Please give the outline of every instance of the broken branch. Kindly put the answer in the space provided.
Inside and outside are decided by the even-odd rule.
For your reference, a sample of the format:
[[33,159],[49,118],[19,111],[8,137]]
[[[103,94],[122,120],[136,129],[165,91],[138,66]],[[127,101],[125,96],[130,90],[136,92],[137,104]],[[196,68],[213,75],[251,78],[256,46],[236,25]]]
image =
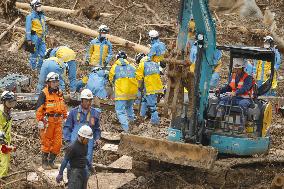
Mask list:
[[0,40],[8,33],[11,28],[13,28],[16,23],[20,21],[21,18],[17,18],[16,20],[11,23],[11,25],[9,25],[9,26],[0,36]]

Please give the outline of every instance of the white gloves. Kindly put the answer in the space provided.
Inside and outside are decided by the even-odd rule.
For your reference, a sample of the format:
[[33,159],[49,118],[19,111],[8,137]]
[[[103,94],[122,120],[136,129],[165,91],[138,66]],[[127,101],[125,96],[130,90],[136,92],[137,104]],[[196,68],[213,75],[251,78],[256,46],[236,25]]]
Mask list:
[[44,123],[41,121],[39,121],[38,124],[38,128],[40,129],[44,129]]

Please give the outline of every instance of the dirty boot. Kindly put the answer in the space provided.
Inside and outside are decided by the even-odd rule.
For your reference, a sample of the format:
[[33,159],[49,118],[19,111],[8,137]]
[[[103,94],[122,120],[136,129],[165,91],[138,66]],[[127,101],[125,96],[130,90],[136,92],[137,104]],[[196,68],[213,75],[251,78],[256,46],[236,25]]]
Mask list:
[[42,155],[42,168],[45,170],[50,170],[51,169],[49,165],[48,164],[48,155],[50,154],[43,152]]
[[50,153],[49,158],[49,159],[48,163],[51,169],[58,169],[58,166],[54,164],[55,162],[56,154]]

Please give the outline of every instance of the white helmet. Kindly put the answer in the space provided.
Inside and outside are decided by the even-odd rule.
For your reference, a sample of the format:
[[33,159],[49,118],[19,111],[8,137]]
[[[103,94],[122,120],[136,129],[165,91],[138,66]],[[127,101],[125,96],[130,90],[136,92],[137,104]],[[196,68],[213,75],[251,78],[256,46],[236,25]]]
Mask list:
[[59,75],[58,74],[54,72],[50,72],[50,74],[49,72],[46,78],[46,81],[59,81]]
[[16,99],[15,98],[15,94],[13,92],[9,91],[4,91],[1,95],[1,101],[12,100]]
[[233,68],[241,68],[246,67],[246,64],[243,58],[234,58],[233,61]]
[[154,30],[150,30],[149,32],[149,36],[150,38],[154,38],[159,37],[159,35],[158,31]]
[[32,0],[30,3],[31,8],[32,7],[36,6],[40,6],[41,4],[40,0]]
[[274,41],[273,37],[271,36],[268,36],[264,37],[264,39],[265,43],[267,40],[267,42],[271,42]]
[[92,90],[86,89],[84,89],[81,93],[80,98],[83,99],[93,99],[93,95],[91,91]]
[[92,130],[89,126],[85,125],[84,125],[79,129],[78,134],[79,136],[89,139],[93,139],[93,132]]
[[105,25],[101,25],[100,27],[99,25],[99,32],[102,33],[109,33],[109,27]]

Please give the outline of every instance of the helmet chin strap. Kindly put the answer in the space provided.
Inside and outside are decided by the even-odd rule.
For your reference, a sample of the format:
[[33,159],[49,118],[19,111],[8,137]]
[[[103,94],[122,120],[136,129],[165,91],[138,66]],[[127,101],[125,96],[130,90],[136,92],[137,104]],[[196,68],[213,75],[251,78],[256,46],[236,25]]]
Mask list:
[[58,87],[55,89],[54,89],[49,86],[48,85],[48,89],[50,93],[55,93],[59,91],[59,87]]

